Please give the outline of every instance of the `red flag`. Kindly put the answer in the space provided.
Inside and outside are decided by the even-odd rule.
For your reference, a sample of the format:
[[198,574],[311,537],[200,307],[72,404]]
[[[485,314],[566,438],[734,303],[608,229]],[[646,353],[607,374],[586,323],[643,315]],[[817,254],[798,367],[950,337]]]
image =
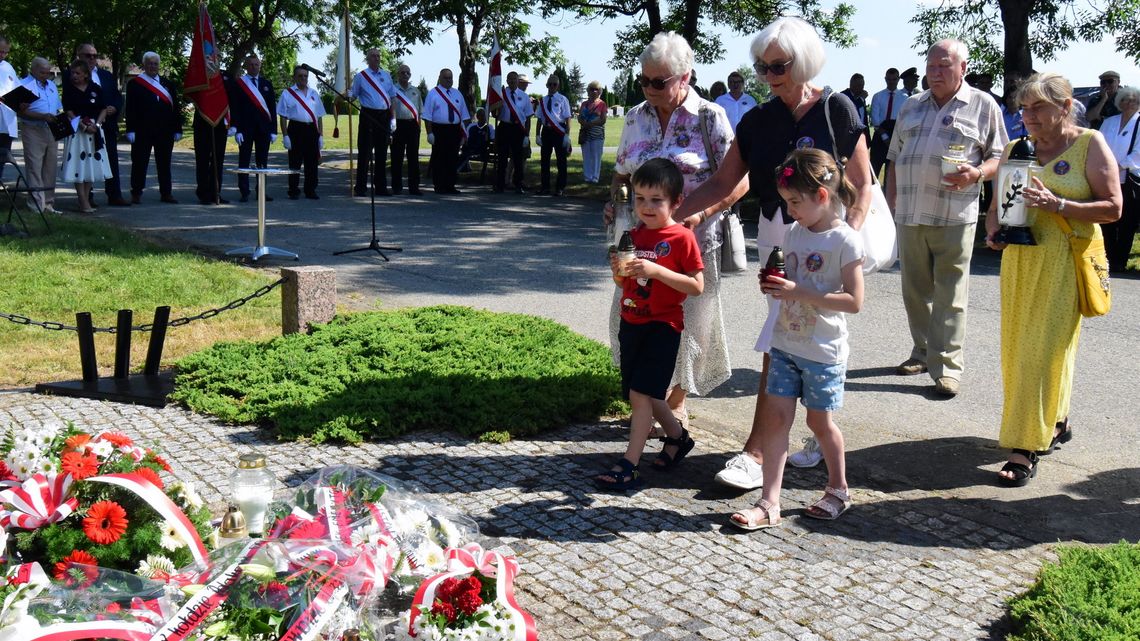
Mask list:
[[216,125],[228,115],[229,108],[227,95],[220,71],[214,31],[205,3],[199,3],[199,17],[195,27],[193,43],[188,67],[185,76],[184,93],[190,96],[202,117],[212,125]]
[[501,52],[497,37],[495,35],[490,55],[490,68],[488,76],[487,107],[489,117],[493,109],[501,103],[503,94],[502,87]]

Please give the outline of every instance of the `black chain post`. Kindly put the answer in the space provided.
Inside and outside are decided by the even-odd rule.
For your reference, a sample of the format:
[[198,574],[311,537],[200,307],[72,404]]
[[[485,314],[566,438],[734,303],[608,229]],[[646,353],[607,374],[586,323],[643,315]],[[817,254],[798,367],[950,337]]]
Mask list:
[[132,310],[124,309],[118,311],[115,354],[114,379],[125,379],[129,377],[129,372],[131,337],[131,325],[133,318]]
[[144,370],[145,376],[153,376],[158,374],[171,308],[167,306],[160,306],[155,309],[154,317]]
[[82,381],[92,383],[98,380],[98,372],[94,341],[94,334],[91,314],[87,312],[76,313],[77,332],[79,345],[82,375]]

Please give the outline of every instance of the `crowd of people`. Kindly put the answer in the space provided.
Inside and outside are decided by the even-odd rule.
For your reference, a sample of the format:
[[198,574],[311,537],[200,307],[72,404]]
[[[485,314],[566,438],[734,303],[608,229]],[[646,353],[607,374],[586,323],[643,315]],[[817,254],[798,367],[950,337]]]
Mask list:
[[[925,71],[887,69],[884,88],[870,96],[860,73],[841,92],[815,82],[827,61],[815,28],[797,18],[780,18],[756,35],[749,51],[757,77],[772,94],[761,104],[744,92],[745,78],[735,71],[705,100],[692,85],[694,52],[677,33],[657,33],[638,59],[645,101],[626,112],[603,220],[633,214],[632,256],[610,255],[615,288],[610,318],[611,348],[633,411],[628,448],[618,462],[593,478],[605,490],[627,490],[641,484],[639,461],[650,437],[664,441],[653,467],[668,472],[694,449],[685,399],[708,394],[731,376],[720,294],[722,221],[734,203],[749,192],[761,206],[757,242],[761,258],[782,247],[786,272],[760,275],[769,310],[756,347],[763,364],[751,432],[741,451],[715,475],[722,485],[764,491],[754,506],[731,515],[730,524],[749,530],[778,525],[783,467],[827,464],[828,483],[807,516],[833,520],[850,508],[842,434],[834,419],[842,405],[849,337],[845,317],[863,307],[863,227],[878,188],[883,190],[896,227],[903,299],[912,343],[896,374],[929,376],[935,393],[952,399],[963,386],[970,267],[979,217],[985,212],[985,243],[1001,253],[1001,331],[1004,404],[998,442],[1011,453],[995,482],[1020,487],[1035,477],[1040,458],[1074,437],[1069,411],[1081,316],[1067,236],[1106,240],[1111,271],[1124,271],[1140,218],[1140,90],[1121,86],[1119,73],[1106,71],[1086,111],[1067,80],[1052,72],[1005,80],[1003,97],[992,94],[993,76],[969,72],[969,50],[960,40],[944,39],[927,49]],[[573,109],[554,74],[537,101],[527,94],[529,77],[514,70],[507,74],[502,103],[472,115],[447,68],[426,96],[410,83],[411,69],[401,64],[394,81],[372,49],[348,94],[360,104],[361,121],[354,196],[420,195],[419,150],[421,124],[432,148],[431,183],[437,193],[456,194],[456,173],[474,158],[497,156],[493,192],[525,192],[524,174],[533,124],[541,153],[539,194],[564,194],[572,124],[576,119],[586,182],[598,183],[608,111],[599,82],[589,83],[585,100]],[[43,211],[53,211],[57,166],[76,187],[81,212],[94,210],[93,186],[103,181],[109,206],[140,203],[153,153],[161,202],[171,202],[170,152],[181,135],[179,89],[161,74],[161,58],[149,51],[122,95],[91,44],[79,45],[59,97],[47,59],[35,58],[22,82],[5,60],[11,45],[0,36],[0,95],[19,83],[35,98],[0,111],[0,150],[20,135],[28,180]],[[225,140],[236,138],[240,166],[264,166],[280,131],[289,154],[289,198],[317,198],[324,106],[303,65],[294,68],[292,85],[277,95],[255,55],[247,57],[240,78],[225,78],[231,107],[229,122],[194,121],[199,201],[220,204]],[[997,203],[987,188],[1020,136],[1032,137],[1041,170],[1023,192],[1036,245],[1006,245],[998,232]],[[131,149],[130,201],[121,193],[116,147],[120,124]],[[790,457],[788,445],[797,399],[805,406],[811,437]],[[60,163],[57,120],[74,122]],[[247,176],[235,179],[242,202],[251,194]]]

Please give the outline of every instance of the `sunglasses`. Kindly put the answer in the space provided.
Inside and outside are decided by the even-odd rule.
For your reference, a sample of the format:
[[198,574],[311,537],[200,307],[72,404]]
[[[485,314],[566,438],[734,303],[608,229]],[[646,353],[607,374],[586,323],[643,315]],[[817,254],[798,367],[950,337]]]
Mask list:
[[794,59],[790,59],[784,62],[768,64],[762,61],[758,61],[752,65],[758,76],[763,76],[769,73],[776,76],[781,76],[785,75]]
[[680,74],[678,74],[664,78],[649,78],[641,74],[637,79],[638,84],[643,88],[651,87],[655,90],[664,90],[671,82],[673,80],[680,76]]

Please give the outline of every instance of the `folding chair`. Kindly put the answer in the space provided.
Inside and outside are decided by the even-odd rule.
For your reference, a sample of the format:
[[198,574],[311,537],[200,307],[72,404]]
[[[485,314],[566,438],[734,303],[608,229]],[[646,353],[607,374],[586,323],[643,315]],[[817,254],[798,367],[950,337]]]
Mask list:
[[482,162],[482,167],[481,171],[480,184],[485,184],[488,166],[497,166],[497,154],[494,142],[492,139],[487,145],[482,154],[473,157],[472,160],[477,160]]
[[16,178],[10,186],[5,180],[0,179],[0,191],[8,200],[8,215],[5,224],[10,224],[14,216],[27,234],[31,233],[19,210],[17,198],[17,194],[23,194],[25,205],[39,213],[47,232],[52,230],[44,212],[32,195],[36,192],[48,191],[46,187],[31,187],[10,150],[0,150],[0,168],[4,168],[1,173],[8,175],[9,171],[14,171]]

